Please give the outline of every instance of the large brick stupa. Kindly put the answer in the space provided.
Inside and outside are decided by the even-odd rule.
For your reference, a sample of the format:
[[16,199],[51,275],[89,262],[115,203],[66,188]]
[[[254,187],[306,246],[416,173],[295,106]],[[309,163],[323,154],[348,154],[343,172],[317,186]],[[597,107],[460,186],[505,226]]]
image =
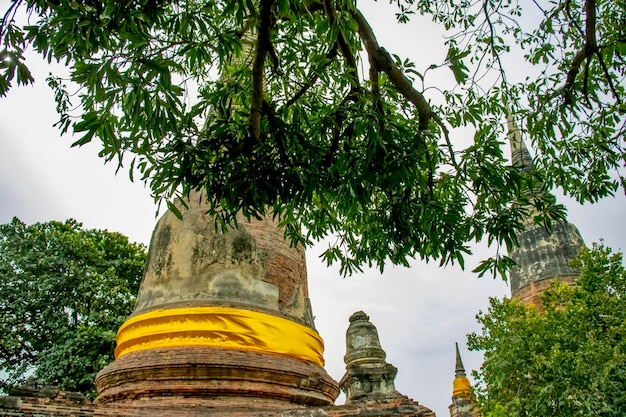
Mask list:
[[268,411],[331,405],[339,393],[337,383],[324,371],[323,342],[315,329],[308,294],[305,255],[302,247],[291,247],[272,218],[248,221],[238,217],[238,228],[225,233],[218,232],[214,220],[206,215],[207,207],[201,193],[191,193],[181,221],[171,212],[165,213],[156,226],[151,241],[146,268],[134,311],[118,331],[114,362],[97,374],[96,385],[99,395],[96,401],[96,416],[268,415]]

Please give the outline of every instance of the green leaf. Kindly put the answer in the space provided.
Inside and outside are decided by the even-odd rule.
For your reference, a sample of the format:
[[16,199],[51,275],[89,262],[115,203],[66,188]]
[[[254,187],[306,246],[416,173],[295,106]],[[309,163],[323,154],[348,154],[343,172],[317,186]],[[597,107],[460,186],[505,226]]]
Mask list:
[[453,73],[456,81],[459,84],[463,84],[467,81],[468,75],[468,70],[466,66],[461,61],[453,60],[448,64]]
[[34,78],[32,76],[30,71],[26,65],[21,62],[17,62],[17,83],[20,84],[26,85],[34,82]]
[[182,220],[182,214],[175,204],[174,205],[171,201],[167,201],[167,206],[170,211],[180,220]]
[[345,22],[350,30],[354,32],[356,32],[359,30],[359,26],[356,20],[350,16],[348,16],[348,17],[345,21]]
[[279,11],[281,16],[286,16],[289,14],[290,8],[290,0],[278,0],[278,5]]
[[90,129],[82,136],[77,140],[71,144],[71,147],[82,146],[90,142],[93,138],[97,131],[97,129]]

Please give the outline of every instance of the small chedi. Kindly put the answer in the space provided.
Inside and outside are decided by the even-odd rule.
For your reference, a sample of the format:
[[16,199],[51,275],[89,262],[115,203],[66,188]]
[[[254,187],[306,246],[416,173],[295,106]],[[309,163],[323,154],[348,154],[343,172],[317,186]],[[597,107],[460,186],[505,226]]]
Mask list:
[[394,381],[398,370],[392,365],[385,362],[386,354],[381,347],[377,331],[374,325],[369,321],[369,317],[364,312],[360,311],[353,314],[349,319],[350,324],[346,334],[346,342],[347,350],[344,360],[346,364],[346,373],[340,382],[340,386],[346,397],[346,404],[350,404],[365,400],[380,400],[393,399],[400,396],[395,388]]
[[[392,365],[386,362],[386,354],[381,345],[376,327],[369,320],[369,316],[360,311],[353,314],[349,320],[350,324],[346,333],[346,354],[344,358],[346,366],[346,372],[340,382],[340,386],[346,397],[345,406],[337,407],[336,416],[349,416],[358,415],[394,416],[434,417],[435,413],[428,408],[399,393],[396,389],[394,381],[398,370]],[[360,410],[361,414],[354,414],[354,409]]]
[[456,354],[455,373],[455,377],[453,381],[453,389],[452,402],[449,407],[450,417],[479,417],[480,415],[476,407],[475,399],[472,394],[470,382],[466,375],[464,367],[459,350],[458,344],[455,344]]
[[397,371],[395,367],[385,361],[386,353],[381,347],[376,327],[369,321],[369,317],[364,312],[360,311],[353,314],[349,319],[350,324],[346,333],[346,354],[344,358],[346,366],[346,372],[339,383],[346,396],[345,405],[325,407],[314,409],[295,409],[281,415],[281,417],[426,417],[435,417],[435,413],[431,410],[397,391],[394,382]]

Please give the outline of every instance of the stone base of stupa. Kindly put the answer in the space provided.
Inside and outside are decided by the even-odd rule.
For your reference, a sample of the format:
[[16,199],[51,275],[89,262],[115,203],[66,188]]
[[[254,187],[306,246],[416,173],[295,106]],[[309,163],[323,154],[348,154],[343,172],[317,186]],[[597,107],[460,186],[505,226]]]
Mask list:
[[96,401],[95,416],[150,416],[154,417],[210,415],[220,416],[257,415],[270,415],[263,412],[331,405],[338,394],[337,384],[320,365],[285,356],[236,349],[196,346],[144,350],[126,354],[102,370],[96,378],[96,385],[99,395]]

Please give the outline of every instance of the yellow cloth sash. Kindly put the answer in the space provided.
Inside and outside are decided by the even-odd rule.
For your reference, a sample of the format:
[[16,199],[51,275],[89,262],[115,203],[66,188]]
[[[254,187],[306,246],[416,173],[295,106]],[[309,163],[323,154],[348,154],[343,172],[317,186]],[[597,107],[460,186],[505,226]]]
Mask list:
[[471,388],[469,380],[467,377],[456,377],[453,382],[453,397],[461,395],[469,395],[471,392]]
[[211,346],[229,348],[245,349],[267,353],[280,354],[324,365],[323,352],[323,341],[315,330],[287,319],[264,313],[242,309],[222,307],[194,307],[150,311],[130,318],[120,327],[116,339],[115,357],[118,358],[130,352],[165,347],[188,346]]

